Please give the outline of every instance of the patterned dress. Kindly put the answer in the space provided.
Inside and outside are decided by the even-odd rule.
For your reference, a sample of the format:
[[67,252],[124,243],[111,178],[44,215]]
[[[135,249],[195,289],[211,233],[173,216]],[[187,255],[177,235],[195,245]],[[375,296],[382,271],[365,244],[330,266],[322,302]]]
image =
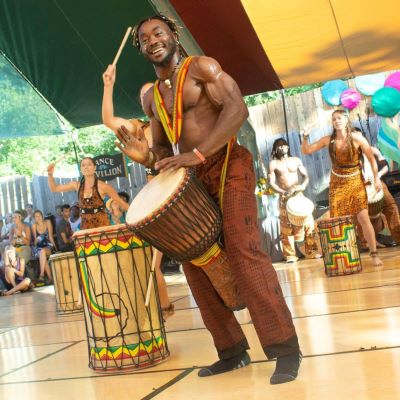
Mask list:
[[105,209],[104,202],[98,190],[98,180],[99,179],[95,178],[95,182],[92,191],[92,196],[87,198],[84,197],[83,183],[80,186],[78,192],[78,197],[79,205],[81,212],[81,230],[88,229],[110,225],[109,219]]
[[[329,192],[330,216],[335,217],[351,215],[354,216],[364,209],[368,209],[367,195],[362,174],[361,161],[362,155],[361,151],[354,151],[352,155],[346,146],[344,149],[335,149],[336,160],[332,160],[332,169],[330,181]],[[334,146],[334,139],[329,146]]]

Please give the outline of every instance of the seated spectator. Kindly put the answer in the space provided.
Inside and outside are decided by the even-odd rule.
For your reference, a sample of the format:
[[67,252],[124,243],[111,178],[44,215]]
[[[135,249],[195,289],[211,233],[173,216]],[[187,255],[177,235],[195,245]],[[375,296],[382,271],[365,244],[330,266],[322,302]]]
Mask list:
[[15,247],[17,253],[17,257],[24,259],[26,265],[30,261],[31,257],[31,249],[30,245],[31,241],[31,231],[30,227],[26,224],[22,222],[22,215],[21,211],[16,210],[13,214],[13,225],[10,230],[9,240],[11,245]]
[[35,222],[34,220],[33,205],[29,203],[28,202],[25,206],[26,217],[24,218],[23,222],[31,227],[34,223]]
[[72,234],[73,234],[69,220],[70,216],[70,206],[67,204],[63,204],[61,210],[61,214],[62,218],[58,219],[56,223],[57,243],[58,241],[59,250],[62,252],[68,252],[73,251],[73,245]]
[[47,276],[49,282],[52,282],[52,276],[50,268],[48,263],[48,259],[53,251],[56,247],[53,237],[53,230],[52,225],[50,220],[44,220],[43,213],[39,210],[34,210],[34,216],[35,222],[32,226],[32,230],[34,239],[34,255],[39,258],[40,270],[38,281],[43,283],[45,280],[45,276]]
[[73,233],[80,230],[81,221],[79,204],[78,202],[74,202],[71,207],[70,211],[70,215],[69,222]]
[[2,275],[0,278],[7,290],[0,292],[0,295],[3,296],[11,295],[17,292],[24,292],[30,288],[31,280],[25,276],[25,262],[23,258],[17,257],[16,249],[12,246],[8,246],[5,251],[5,261],[4,278]]
[[118,203],[111,198],[109,198],[106,203],[106,206],[110,222],[110,225],[114,225],[123,224],[125,223],[125,217],[124,212],[120,207]]

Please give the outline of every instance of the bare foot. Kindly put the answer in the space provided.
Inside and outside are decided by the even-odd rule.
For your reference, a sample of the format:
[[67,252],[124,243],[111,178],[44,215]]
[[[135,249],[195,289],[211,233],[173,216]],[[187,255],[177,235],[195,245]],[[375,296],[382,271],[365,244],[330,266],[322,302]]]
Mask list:
[[372,264],[373,266],[378,267],[383,266],[383,263],[379,257],[378,257],[376,252],[372,252],[370,253]]

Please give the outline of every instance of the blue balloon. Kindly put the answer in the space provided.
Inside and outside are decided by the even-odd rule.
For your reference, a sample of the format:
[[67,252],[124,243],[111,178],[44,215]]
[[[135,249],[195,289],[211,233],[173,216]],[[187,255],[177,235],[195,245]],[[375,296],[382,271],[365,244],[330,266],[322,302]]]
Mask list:
[[322,87],[322,96],[324,100],[328,105],[333,106],[337,106],[341,104],[341,96],[342,92],[348,88],[348,87],[344,81],[340,80],[332,80],[334,81],[329,81],[325,83]]
[[368,75],[358,76],[355,79],[355,84],[360,93],[367,96],[371,96],[378,90],[384,86],[385,78],[385,73],[378,73],[376,74],[372,74]]

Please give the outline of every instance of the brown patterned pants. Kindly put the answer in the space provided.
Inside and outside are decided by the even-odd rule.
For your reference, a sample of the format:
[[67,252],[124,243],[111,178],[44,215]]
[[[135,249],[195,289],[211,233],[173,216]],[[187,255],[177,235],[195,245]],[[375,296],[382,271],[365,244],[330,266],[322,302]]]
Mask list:
[[[234,145],[229,162],[224,193],[223,216],[223,228],[225,248],[234,277],[242,298],[248,309],[261,344],[267,357],[271,358],[296,352],[299,348],[297,337],[290,312],[285,302],[281,288],[269,256],[262,251],[260,233],[257,222],[257,207],[254,193],[255,179],[251,154],[244,147]],[[193,295],[199,307],[204,323],[212,335],[220,359],[230,358],[249,348],[246,338],[232,311],[226,308],[202,269],[185,262],[184,271]],[[226,150],[224,149],[207,159],[207,164],[198,167],[197,174],[212,197],[217,201],[221,170]]]

